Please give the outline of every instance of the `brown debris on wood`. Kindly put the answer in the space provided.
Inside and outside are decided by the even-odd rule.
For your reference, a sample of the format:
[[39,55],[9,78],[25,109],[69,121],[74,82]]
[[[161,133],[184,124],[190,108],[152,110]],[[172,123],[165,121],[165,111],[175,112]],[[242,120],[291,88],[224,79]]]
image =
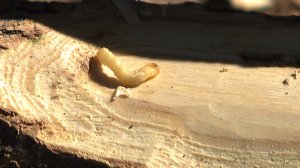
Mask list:
[[18,44],[23,40],[31,40],[35,41],[48,31],[48,29],[41,25],[33,21],[29,20],[4,20],[0,21],[0,50],[3,49],[8,49]]
[[221,72],[228,72],[228,69],[226,68],[224,68],[219,71]]
[[290,81],[287,77],[285,80],[284,79],[282,83],[286,86],[288,86],[290,83]]

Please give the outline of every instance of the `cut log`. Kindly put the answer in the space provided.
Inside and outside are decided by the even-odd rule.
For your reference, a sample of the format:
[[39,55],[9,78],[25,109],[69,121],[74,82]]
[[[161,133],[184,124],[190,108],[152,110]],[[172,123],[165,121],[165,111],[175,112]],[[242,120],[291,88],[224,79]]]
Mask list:
[[[174,21],[154,21],[144,23],[135,29],[131,29],[127,24],[101,23],[105,30],[109,30],[113,36],[103,37],[101,43],[112,49],[114,53],[132,69],[149,62],[154,62],[159,65],[161,72],[157,77],[135,88],[130,88],[132,95],[128,98],[119,98],[112,102],[110,100],[115,88],[118,84],[106,67],[100,68],[90,59],[96,54],[98,46],[93,45],[53,30],[50,31],[38,40],[24,40],[16,47],[0,51],[0,96],[1,108],[8,112],[13,111],[15,115],[5,121],[13,123],[22,132],[31,136],[54,151],[62,151],[115,166],[115,163],[140,167],[258,167],[295,167],[299,166],[300,134],[300,112],[298,80],[289,76],[296,71],[294,67],[257,67],[256,63],[267,62],[275,58],[287,65],[292,65],[281,56],[268,55],[269,52],[294,55],[298,48],[299,29],[289,28],[268,28],[268,34],[259,28],[239,27],[241,31],[234,33],[226,33],[226,29],[231,30],[235,28],[232,24],[221,29],[215,26],[208,27],[202,23],[196,23],[191,26]],[[262,58],[250,52],[242,53],[240,57],[235,54],[248,49],[259,49],[259,53],[267,53]],[[257,36],[247,39],[250,30],[256,29]],[[284,29],[290,33],[289,35],[277,33]],[[217,46],[223,54],[213,52]],[[286,78],[290,79],[288,85],[282,84]],[[257,43],[261,39],[266,39],[265,43]],[[272,38],[276,33],[278,40]],[[157,34],[157,36],[151,36],[151,32]]]

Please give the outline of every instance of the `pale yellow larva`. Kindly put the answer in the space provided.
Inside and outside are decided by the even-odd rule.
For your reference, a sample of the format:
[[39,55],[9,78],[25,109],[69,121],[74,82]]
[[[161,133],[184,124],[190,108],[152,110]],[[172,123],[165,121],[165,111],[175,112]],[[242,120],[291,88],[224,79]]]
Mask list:
[[122,85],[126,87],[132,87],[137,86],[146,81],[153,78],[158,75],[160,71],[158,65],[154,63],[151,63],[147,64],[140,68],[136,70],[130,71],[127,67],[122,64],[120,60],[109,51],[109,49],[105,48],[100,48],[95,58],[99,63],[104,65],[108,67],[113,71],[115,75],[119,80],[121,84]]

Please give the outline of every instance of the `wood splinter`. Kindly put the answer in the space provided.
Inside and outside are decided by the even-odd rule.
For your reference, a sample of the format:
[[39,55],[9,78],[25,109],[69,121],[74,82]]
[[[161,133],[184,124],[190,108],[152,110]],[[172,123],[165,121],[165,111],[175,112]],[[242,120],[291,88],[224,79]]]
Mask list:
[[110,102],[112,102],[118,98],[120,97],[121,98],[126,98],[130,97],[131,93],[132,92],[128,89],[122,86],[118,86],[115,90],[111,98]]
[[122,85],[126,87],[132,87],[137,86],[146,81],[153,78],[158,75],[160,71],[158,65],[154,63],[151,63],[147,64],[136,70],[130,71],[127,67],[122,64],[120,60],[109,51],[109,49],[105,48],[100,48],[96,56],[95,57],[96,59],[99,63],[107,66],[112,70],[114,74],[119,80],[121,84]]

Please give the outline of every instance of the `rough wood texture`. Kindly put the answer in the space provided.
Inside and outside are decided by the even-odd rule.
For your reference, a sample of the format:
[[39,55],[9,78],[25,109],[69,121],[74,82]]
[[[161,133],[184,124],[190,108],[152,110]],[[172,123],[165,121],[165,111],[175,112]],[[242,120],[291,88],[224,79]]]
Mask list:
[[[0,51],[0,96],[1,108],[7,111],[13,111],[14,115],[10,121],[17,123],[16,127],[52,150],[68,152],[83,157],[103,162],[113,166],[117,163],[124,165],[143,167],[280,167],[295,167],[299,166],[300,113],[298,80],[290,76],[296,69],[292,67],[297,59],[300,32],[298,28],[262,24],[258,26],[222,24],[222,28],[214,23],[197,23],[174,21],[145,21],[140,25],[134,27],[123,22],[104,21],[97,24],[98,17],[83,21],[88,25],[93,25],[94,31],[88,31],[86,36],[99,40],[102,46],[107,46],[129,66],[134,69],[147,62],[155,62],[160,66],[161,72],[159,76],[138,87],[131,89],[132,97],[109,102],[117,84],[106,67],[102,73],[90,59],[96,54],[97,47],[56,31],[52,29],[38,40],[25,40],[16,47]],[[82,30],[82,22],[72,22],[75,34]],[[282,81],[289,78],[289,85],[285,86]],[[290,66],[288,67],[264,67],[270,65]],[[258,52],[253,58],[250,52]],[[257,57],[262,53],[265,57]],[[257,35],[251,38],[249,34]]]

